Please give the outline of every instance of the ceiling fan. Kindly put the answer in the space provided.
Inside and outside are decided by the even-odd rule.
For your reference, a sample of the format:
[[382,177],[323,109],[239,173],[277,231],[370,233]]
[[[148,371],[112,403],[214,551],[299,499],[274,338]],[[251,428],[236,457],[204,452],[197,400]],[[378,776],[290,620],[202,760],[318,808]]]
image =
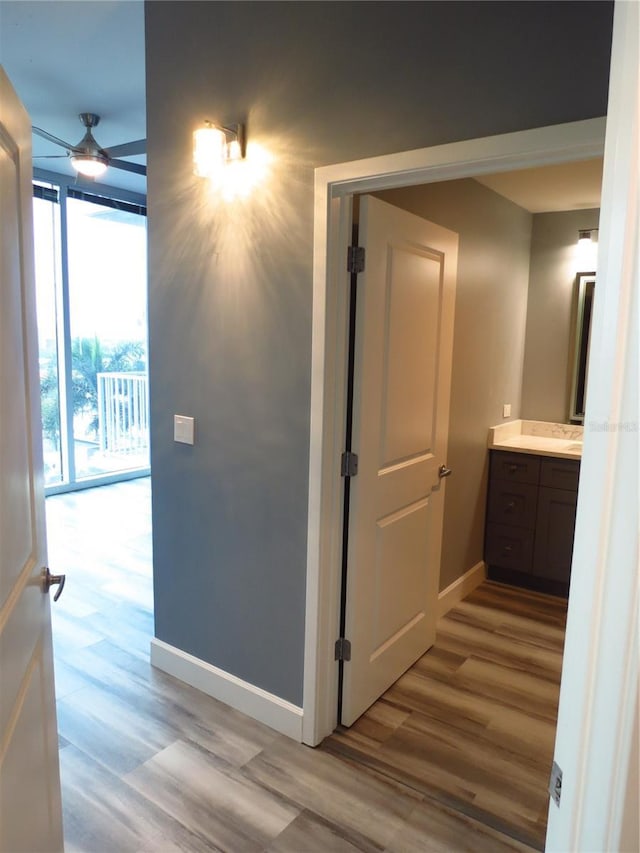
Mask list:
[[68,150],[66,155],[42,155],[43,159],[68,156],[74,169],[82,175],[94,178],[103,174],[107,167],[111,167],[146,176],[146,166],[136,163],[126,161],[118,158],[146,153],[146,139],[137,140],[103,149],[97,143],[92,133],[92,128],[96,127],[100,120],[100,116],[94,113],[80,113],[79,118],[86,130],[85,134],[78,144],[73,145],[36,126],[32,127],[33,133]]

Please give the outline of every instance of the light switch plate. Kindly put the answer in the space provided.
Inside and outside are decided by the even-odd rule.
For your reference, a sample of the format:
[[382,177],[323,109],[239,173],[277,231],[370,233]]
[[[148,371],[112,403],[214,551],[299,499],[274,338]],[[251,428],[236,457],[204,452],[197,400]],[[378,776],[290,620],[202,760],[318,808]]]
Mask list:
[[511,416],[511,404],[504,404],[503,407],[503,418],[507,418]]
[[176,414],[174,417],[174,441],[191,445],[194,445],[194,435],[195,419],[192,417]]

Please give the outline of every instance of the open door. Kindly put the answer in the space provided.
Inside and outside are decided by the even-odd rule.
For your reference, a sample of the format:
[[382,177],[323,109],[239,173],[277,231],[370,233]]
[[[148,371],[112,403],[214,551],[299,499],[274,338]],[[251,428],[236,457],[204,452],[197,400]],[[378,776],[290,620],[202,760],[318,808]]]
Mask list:
[[458,234],[367,195],[360,201],[359,243],[365,250],[365,269],[358,279],[354,371],[352,449],[358,456],[358,473],[350,481],[345,635],[351,645],[351,659],[344,662],[341,723],[349,726],[434,643],[442,532],[446,464]]
[[0,594],[0,670],[3,684],[0,693],[0,851],[62,851],[63,843],[49,599],[47,593],[52,578],[43,574],[46,554],[34,273],[33,266],[31,163],[31,122],[0,66]]
[[550,800],[546,850],[558,852],[570,850],[632,851],[640,849],[640,831],[638,817],[640,755],[638,751],[639,695],[639,633],[638,604],[640,599],[639,546],[638,534],[640,449],[639,443],[640,329],[640,3],[615,2],[599,240],[598,275],[590,337],[588,392],[561,688],[554,760],[562,772],[561,796]]

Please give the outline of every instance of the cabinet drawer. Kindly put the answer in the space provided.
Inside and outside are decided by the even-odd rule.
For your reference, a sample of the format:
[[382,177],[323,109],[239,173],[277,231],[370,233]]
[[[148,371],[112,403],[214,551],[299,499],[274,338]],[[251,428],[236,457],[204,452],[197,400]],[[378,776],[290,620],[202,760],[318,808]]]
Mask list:
[[488,506],[488,521],[503,524],[529,528],[533,528],[535,524],[538,486],[532,484],[520,483],[507,483],[498,479],[492,483],[490,488]]
[[485,547],[485,561],[490,565],[526,572],[531,572],[533,553],[533,531],[489,522],[487,529]]
[[526,454],[508,453],[501,451],[491,451],[491,478],[515,482],[537,484],[539,479],[540,461],[538,457]]
[[541,463],[540,482],[541,486],[547,486],[552,488],[565,489],[577,492],[580,467],[580,462],[571,460],[550,458],[544,458]]

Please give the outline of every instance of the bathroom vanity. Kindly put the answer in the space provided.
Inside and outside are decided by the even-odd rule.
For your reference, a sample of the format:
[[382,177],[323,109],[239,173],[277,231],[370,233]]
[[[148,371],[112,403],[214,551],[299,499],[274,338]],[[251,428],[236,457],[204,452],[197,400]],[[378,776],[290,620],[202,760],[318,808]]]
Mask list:
[[485,541],[485,560],[488,578],[561,596],[568,596],[571,565],[582,441],[582,427],[569,425],[520,420],[493,427],[489,432],[490,469],[487,502]]

